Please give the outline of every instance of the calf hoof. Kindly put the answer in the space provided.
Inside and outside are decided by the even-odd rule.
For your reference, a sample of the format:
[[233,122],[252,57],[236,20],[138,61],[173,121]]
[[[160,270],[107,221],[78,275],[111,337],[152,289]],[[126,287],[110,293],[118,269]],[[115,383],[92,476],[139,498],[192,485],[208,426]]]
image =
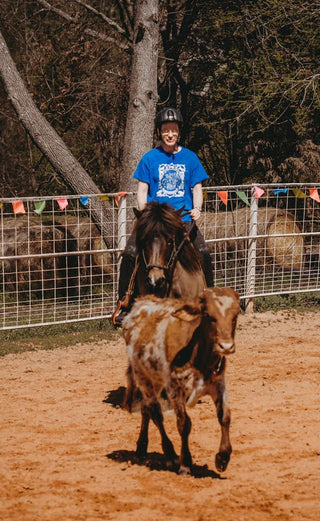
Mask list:
[[215,464],[216,468],[219,472],[224,472],[226,469],[228,465],[230,459],[230,455],[228,452],[224,451],[216,454],[215,460]]

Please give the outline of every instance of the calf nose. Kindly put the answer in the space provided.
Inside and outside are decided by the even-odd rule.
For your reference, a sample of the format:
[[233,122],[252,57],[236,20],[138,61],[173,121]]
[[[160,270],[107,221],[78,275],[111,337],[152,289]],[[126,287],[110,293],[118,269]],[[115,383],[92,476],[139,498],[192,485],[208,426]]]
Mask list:
[[225,354],[229,354],[234,352],[235,350],[235,344],[232,342],[221,342],[220,341],[219,346],[224,353]]

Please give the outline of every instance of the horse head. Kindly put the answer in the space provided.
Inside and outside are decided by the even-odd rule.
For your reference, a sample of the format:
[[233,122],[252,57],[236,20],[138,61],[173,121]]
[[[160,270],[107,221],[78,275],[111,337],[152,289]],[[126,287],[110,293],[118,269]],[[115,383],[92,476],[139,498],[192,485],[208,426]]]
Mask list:
[[151,293],[161,297],[166,296],[172,280],[173,271],[177,260],[177,249],[183,240],[185,233],[183,223],[181,217],[183,210],[176,210],[170,205],[166,203],[161,203],[151,202],[146,205],[145,209],[141,211],[134,209],[134,212],[137,218],[135,228],[137,249],[140,263],[143,268],[144,274],[144,279],[143,288],[139,288],[142,294],[147,294]]

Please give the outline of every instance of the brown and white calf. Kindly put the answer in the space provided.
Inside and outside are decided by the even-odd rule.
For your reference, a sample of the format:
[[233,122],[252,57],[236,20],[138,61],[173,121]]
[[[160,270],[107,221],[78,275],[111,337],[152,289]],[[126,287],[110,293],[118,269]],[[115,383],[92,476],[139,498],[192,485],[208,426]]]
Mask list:
[[[218,419],[221,426],[221,437],[219,449],[215,459],[216,468],[223,472],[227,467],[232,449],[229,437],[230,411],[227,400],[225,380],[226,357],[235,351],[234,339],[237,319],[240,310],[238,294],[232,288],[210,288],[203,291],[195,300],[168,299],[160,299],[153,296],[142,297],[136,301],[123,324],[123,332],[127,347],[129,361],[126,405],[131,411],[133,397],[137,389],[142,393],[141,411],[142,419],[136,454],[141,458],[146,456],[148,441],[148,426],[151,418],[161,433],[162,445],[168,468],[174,468],[178,465],[179,473],[184,474],[190,473],[192,460],[188,444],[188,438],[191,428],[191,421],[186,411],[186,405],[191,406],[195,405],[200,397],[207,394],[211,396],[216,406]],[[178,430],[181,437],[181,449],[180,460],[176,454],[174,448],[164,429],[163,416],[159,399],[163,390],[176,413]]]

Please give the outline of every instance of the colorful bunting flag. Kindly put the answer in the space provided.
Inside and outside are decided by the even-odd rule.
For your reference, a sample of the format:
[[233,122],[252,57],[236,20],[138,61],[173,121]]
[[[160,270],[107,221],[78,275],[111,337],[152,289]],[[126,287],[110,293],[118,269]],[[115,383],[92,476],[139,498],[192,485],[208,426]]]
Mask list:
[[115,197],[115,202],[118,207],[119,205],[119,198],[123,196],[125,196],[129,193],[127,192],[118,192],[116,196]]
[[254,186],[254,194],[255,198],[259,199],[265,192],[263,189],[257,186]]
[[14,214],[24,214],[26,213],[23,202],[22,201],[18,201],[16,202],[12,202],[12,203]]
[[236,191],[237,196],[243,201],[246,205],[251,206],[249,201],[245,193],[246,192],[240,191]]
[[226,191],[217,191],[218,195],[224,204],[227,205],[228,196],[228,192]]
[[285,194],[287,193],[288,189],[286,188],[283,188],[279,189],[274,189],[273,191],[275,195],[282,194],[282,193]]
[[320,202],[320,198],[317,188],[311,188],[309,189],[310,197],[311,198],[315,200],[315,201]]
[[89,199],[89,196],[83,196],[79,198],[81,199],[80,200],[81,204],[85,206],[88,205],[90,197]]
[[294,195],[298,198],[305,199],[303,198],[307,198],[307,196],[301,189],[297,188],[295,189],[293,189],[293,191]]
[[104,194],[100,195],[98,195],[98,198],[103,201],[108,201],[109,199],[108,195]]
[[1,201],[0,204],[0,210],[3,206],[3,203]]
[[46,201],[35,201],[34,203],[35,209],[36,210],[34,210],[36,214],[41,215],[44,210],[46,206]]
[[58,203],[60,209],[63,210],[68,206],[68,200],[65,198],[59,198],[61,199],[57,199],[57,203]]

